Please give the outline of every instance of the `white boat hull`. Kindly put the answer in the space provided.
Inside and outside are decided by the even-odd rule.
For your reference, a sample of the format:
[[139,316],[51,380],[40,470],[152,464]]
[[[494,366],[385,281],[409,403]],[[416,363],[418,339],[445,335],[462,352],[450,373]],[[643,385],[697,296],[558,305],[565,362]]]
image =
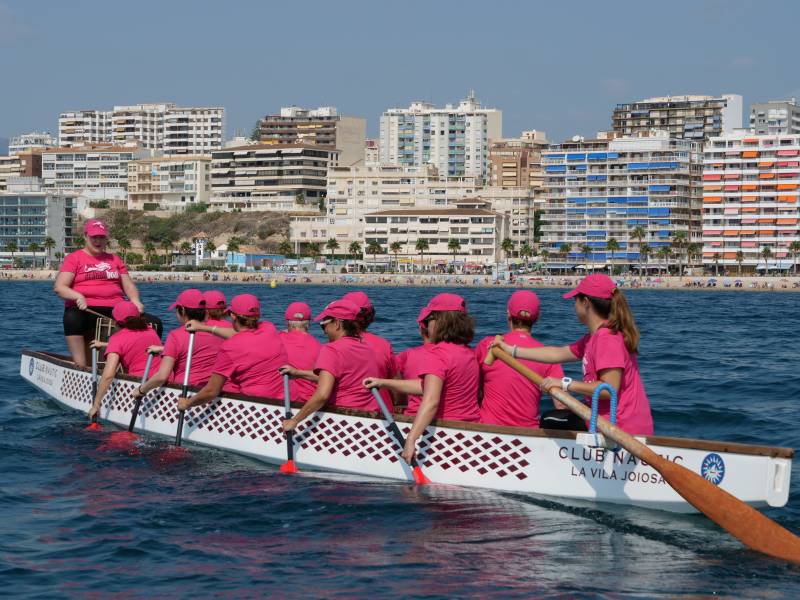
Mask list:
[[[677,512],[696,512],[653,468],[628,454],[584,445],[572,433],[450,422],[430,426],[419,446],[419,461],[429,479],[436,483],[599,502],[611,502]],[[295,435],[295,461],[299,468],[342,472],[413,482],[410,468],[400,457],[401,450],[378,415],[333,409],[321,411],[300,425]],[[733,495],[753,506],[784,506],[788,499],[792,453],[789,449],[674,438],[652,437],[642,439],[656,452],[708,478]],[[281,429],[283,407],[280,401],[232,395],[186,412],[183,436],[184,441],[235,452],[277,465],[286,460],[286,441]],[[64,406],[87,413],[91,403],[91,374],[63,358],[46,353],[23,351],[20,373],[26,380]],[[170,437],[175,437],[179,388],[166,386],[149,394],[143,401],[135,426],[138,431]],[[132,393],[138,384],[132,377],[118,376],[104,399],[99,418],[127,429],[134,405]],[[405,436],[411,427],[408,420],[398,416],[398,423]]]

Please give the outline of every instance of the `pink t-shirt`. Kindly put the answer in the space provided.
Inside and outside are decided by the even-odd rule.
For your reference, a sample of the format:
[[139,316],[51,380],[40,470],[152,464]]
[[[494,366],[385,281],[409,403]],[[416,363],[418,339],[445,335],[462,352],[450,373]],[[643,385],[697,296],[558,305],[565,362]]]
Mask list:
[[[393,378],[397,370],[395,363],[395,356],[390,342],[382,337],[366,331],[361,335],[364,342],[373,350],[379,367],[380,373],[374,376],[388,379]],[[393,397],[389,390],[384,388],[379,390],[380,395],[386,404],[389,410],[393,412]]]
[[[428,358],[428,351],[432,344],[426,344],[406,349],[395,357],[396,368],[396,372],[400,373],[402,379],[419,379],[421,374],[425,369]],[[409,415],[415,415],[417,412],[422,399],[419,395],[407,394],[407,404],[404,414]]]
[[282,376],[277,370],[289,361],[280,337],[274,327],[270,325],[252,330],[243,330],[222,343],[212,372],[220,374],[227,378],[223,391],[276,399],[283,399],[283,389]]
[[[121,364],[127,374],[138,377],[143,375],[147,361],[147,348],[153,345],[161,345],[161,340],[153,329],[149,328],[139,331],[127,329],[120,329],[110,337],[105,352],[106,357],[114,352],[119,355]],[[148,377],[156,372],[160,364],[161,359],[157,355],[153,357]]]
[[[379,411],[380,409],[371,392],[363,387],[363,380],[369,377],[375,377],[380,371],[380,367],[372,347],[361,338],[345,336],[338,340],[322,345],[314,367],[316,374],[323,370],[332,374],[336,380],[332,393],[328,401],[328,405],[332,406],[358,409],[368,411]],[[391,411],[393,406],[389,402],[386,407]]]
[[[221,346],[224,340],[210,333],[198,332],[195,336],[189,378],[189,384],[193,386],[204,386],[210,378]],[[183,384],[187,359],[190,335],[183,325],[169,332],[162,355],[171,357],[175,360],[169,380],[174,383]]]
[[479,367],[475,357],[474,350],[465,345],[454,344],[447,342],[440,342],[431,345],[426,363],[420,374],[424,386],[424,377],[428,374],[435,375],[444,381],[436,419],[471,421],[476,422],[480,420],[480,414],[477,397],[479,382]]
[[[624,339],[621,333],[613,333],[606,327],[601,327],[593,334],[587,334],[575,343],[569,346],[571,352],[583,361],[584,382],[593,382],[599,380],[598,371],[611,368],[622,368],[621,384],[618,395],[617,425],[630,434],[651,435],[654,431],[649,402],[639,372],[637,357],[628,351],[624,344]],[[609,419],[611,401],[600,398],[598,406],[599,415]]]
[[205,319],[204,324],[210,327],[219,327],[232,328],[233,326],[232,322],[228,320],[222,319]]
[[[539,404],[541,397],[541,392],[538,386],[497,359],[492,365],[487,365],[483,362],[487,355],[489,346],[495,337],[489,336],[480,341],[476,348],[476,357],[481,369],[483,384],[483,398],[481,406],[481,423],[535,428],[539,427]],[[517,359],[523,364],[543,377],[563,378],[563,368],[557,364],[546,364],[528,360]],[[542,347],[541,343],[525,332],[515,331],[504,335],[503,339],[507,344],[524,348]]]
[[[301,330],[279,332],[288,356],[288,363],[294,367],[303,370],[313,370],[322,345],[319,341],[310,334]],[[292,399],[304,402],[310,398],[316,388],[316,383],[303,379],[290,379],[290,395]]]
[[[112,306],[125,299],[121,284],[121,276],[128,273],[126,266],[118,256],[110,253],[104,253],[96,257],[91,255],[84,250],[79,250],[66,255],[59,272],[67,272],[75,274],[71,288],[86,297],[87,305],[108,307]],[[66,300],[65,306],[75,306],[75,301]]]

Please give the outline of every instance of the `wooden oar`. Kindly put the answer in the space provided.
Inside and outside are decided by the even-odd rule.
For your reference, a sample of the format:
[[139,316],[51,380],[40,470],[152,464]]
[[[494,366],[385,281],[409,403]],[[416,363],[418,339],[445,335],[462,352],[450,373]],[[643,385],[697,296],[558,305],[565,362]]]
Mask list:
[[[611,439],[637,458],[646,462],[661,474],[665,481],[689,503],[748,547],[764,554],[791,562],[800,564],[800,538],[742,501],[687,468],[663,458],[646,445],[603,418],[598,418],[597,427],[602,434]],[[496,358],[538,385],[543,381],[542,377],[516,360],[500,348],[494,345],[484,361],[489,365]],[[547,391],[585,421],[590,419],[591,411],[586,405],[558,387],[554,387]]]
[[[188,397],[189,380],[192,356],[195,336],[195,332],[191,332],[190,334],[186,365],[182,387],[181,397]],[[182,442],[182,434],[185,411],[179,411],[178,421],[175,442],[176,447],[180,447]]]
[[[293,459],[293,431],[286,431],[287,450],[287,460],[280,468],[281,472],[289,474],[297,473],[298,470]],[[290,399],[289,380],[288,374],[284,374],[283,378],[284,398],[285,416],[287,420],[292,418]]]
[[[97,395],[98,381],[97,373],[98,369],[98,349],[93,347],[91,350],[91,361],[92,383],[91,389],[92,391],[92,401],[93,403]],[[85,429],[92,430],[101,430],[102,428],[98,421],[98,412],[92,418],[92,422]]]
[[[388,428],[401,448],[401,452],[405,447],[405,439],[395,421],[392,415],[388,410],[377,388],[372,388],[371,391],[381,410],[385,419],[388,423]],[[422,485],[432,483],[424,474],[415,456],[411,459],[412,473],[414,480],[417,485]]]

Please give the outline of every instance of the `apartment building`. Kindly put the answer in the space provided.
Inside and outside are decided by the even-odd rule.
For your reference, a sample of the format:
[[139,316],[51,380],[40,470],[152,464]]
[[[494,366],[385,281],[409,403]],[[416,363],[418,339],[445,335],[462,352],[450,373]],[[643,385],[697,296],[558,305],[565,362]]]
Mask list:
[[[0,255],[4,260],[21,259],[24,264],[32,264],[35,255],[27,250],[30,244],[35,243],[39,245],[37,253],[37,264],[41,265],[46,254],[43,244],[48,236],[55,241],[55,246],[51,251],[51,259],[57,252],[64,253],[72,249],[73,207],[73,200],[57,191],[42,189],[38,178],[19,178],[10,183],[8,190],[0,192]],[[12,242],[19,249],[12,253],[8,248]]]
[[128,208],[132,210],[167,210],[181,213],[188,207],[203,204],[209,205],[211,193],[211,155],[204,156],[179,156],[143,159],[128,162]]
[[489,141],[502,138],[502,111],[483,107],[475,98],[474,92],[470,92],[469,97],[455,106],[448,104],[443,109],[426,102],[414,102],[407,108],[393,108],[384,112],[380,119],[380,163],[417,167],[429,164],[435,165],[444,176],[467,176],[486,179],[489,171]]
[[800,135],[778,134],[755,135],[747,131],[740,131],[727,136],[713,137],[705,147],[703,181],[703,260],[705,264],[727,268],[731,272],[738,271],[740,265],[749,272],[777,269],[787,269],[795,263],[789,245],[800,240],[797,223],[800,216]]
[[771,101],[764,103],[755,103],[751,105],[749,117],[749,127],[756,135],[773,135],[800,134],[800,109],[796,104],[796,99],[792,98],[788,101]]
[[541,163],[541,153],[549,144],[543,131],[525,131],[520,138],[514,138],[495,140],[490,143],[488,159],[489,163],[489,171],[488,182],[490,186],[509,187],[525,187],[538,188],[542,187],[544,180],[544,174]]
[[8,190],[9,179],[21,177],[35,177],[40,178],[42,175],[42,157],[40,153],[27,151],[8,156],[0,156],[0,192]]
[[380,156],[379,141],[376,139],[365,139],[365,148],[364,165],[375,165],[380,164]]
[[326,195],[328,168],[337,165],[338,156],[335,150],[315,145],[254,144],[213,151],[211,157],[211,191],[210,206],[213,210],[228,211],[234,210],[251,211],[280,211],[284,212],[318,210]]
[[613,131],[619,136],[630,136],[656,129],[667,131],[671,137],[701,141],[705,141],[711,137],[724,135],[742,127],[743,106],[741,95],[725,94],[717,97],[700,95],[672,96],[650,98],[631,103],[617,104],[612,115]]
[[54,147],[57,143],[55,138],[48,132],[32,132],[12,137],[9,142],[9,155],[14,155],[35,150],[39,150],[50,147]]
[[50,189],[86,191],[100,191],[105,190],[123,193],[127,192],[128,165],[131,161],[147,157],[149,153],[134,144],[119,146],[111,144],[92,144],[81,146],[52,148],[42,152],[42,176],[44,187]]
[[119,145],[134,142],[144,148],[168,155],[190,155],[203,154],[222,147],[224,131],[224,107],[179,107],[172,103],[140,104],[128,106],[116,106],[110,111],[91,110],[62,113],[59,118],[59,145],[72,146],[89,143],[111,143]]
[[[502,239],[507,237],[514,242],[515,251],[519,250],[523,244],[528,244],[533,249],[535,241],[535,215],[537,211],[543,211],[545,197],[542,189],[527,186],[521,187],[510,187],[488,186],[478,190],[474,200],[483,207],[506,217],[506,228],[502,233]],[[463,206],[465,201],[458,201],[459,205]]]
[[281,108],[279,115],[268,115],[259,121],[260,142],[265,144],[294,145],[301,144],[322,146],[326,148],[338,150],[340,165],[349,166],[364,161],[366,132],[366,119],[339,115],[336,107],[320,107],[316,109],[308,109],[292,106]]
[[[670,246],[676,233],[684,232],[687,244],[701,242],[702,170],[702,149],[696,142],[672,138],[667,132],[654,131],[637,137],[586,139],[579,138],[559,144],[551,145],[542,158],[546,177],[541,246],[554,257],[561,255],[561,245],[568,244],[571,251],[559,262],[573,266],[579,262],[589,261],[596,266],[608,263],[635,266],[640,261],[640,243],[647,243],[654,253],[662,246]],[[620,249],[613,252],[607,249],[607,243],[612,237],[618,242]],[[634,232],[640,226],[646,234],[642,240],[634,238]],[[686,247],[679,251],[686,265]],[[658,259],[652,254],[648,260],[653,263]],[[582,249],[583,245],[591,248],[587,254]]]
[[479,181],[471,177],[442,177],[436,167],[429,165],[418,167],[405,167],[381,164],[346,167],[340,166],[329,169],[325,215],[296,215],[290,218],[290,240],[299,243],[318,243],[334,237],[343,247],[354,241],[364,242],[364,216],[368,213],[381,210],[417,207],[431,208],[452,206],[458,201],[475,196],[480,187]]

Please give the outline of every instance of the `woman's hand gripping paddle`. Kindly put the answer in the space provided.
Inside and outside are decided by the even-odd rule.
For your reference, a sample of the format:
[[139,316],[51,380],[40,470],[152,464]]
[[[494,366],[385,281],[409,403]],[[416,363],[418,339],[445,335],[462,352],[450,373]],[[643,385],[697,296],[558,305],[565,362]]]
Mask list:
[[[98,386],[98,349],[92,346],[91,351],[91,393],[92,403],[95,400]],[[84,429],[98,431],[102,430],[102,426],[98,423],[98,413],[95,413],[90,424]]]
[[[293,458],[293,431],[285,431],[287,446],[287,461],[279,468],[282,473],[293,474],[299,472]],[[283,381],[285,416],[286,419],[292,419],[292,414],[290,401],[289,378],[288,374],[283,374]]]
[[[405,439],[395,421],[392,415],[388,410],[377,388],[372,388],[371,391],[381,410],[385,419],[388,423],[387,427],[392,434],[402,450],[405,446]],[[422,485],[431,483],[431,481],[426,477],[417,461],[416,456],[411,461],[413,479],[417,485]]]

